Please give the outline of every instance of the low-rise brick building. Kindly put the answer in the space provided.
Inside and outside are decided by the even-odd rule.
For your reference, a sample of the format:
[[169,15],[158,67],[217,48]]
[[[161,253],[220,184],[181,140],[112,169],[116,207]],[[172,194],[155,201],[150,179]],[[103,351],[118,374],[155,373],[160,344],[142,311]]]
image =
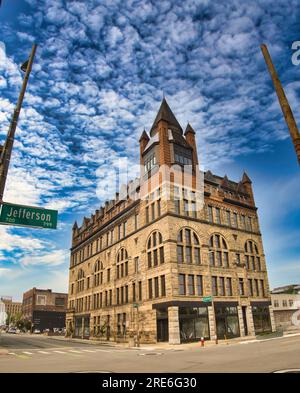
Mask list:
[[140,139],[140,153],[141,175],[139,180],[128,184],[125,197],[118,194],[88,218],[84,218],[80,227],[75,223],[73,228],[69,278],[69,308],[67,314],[67,326],[69,333],[78,337],[99,338],[110,340],[127,340],[132,337],[138,337],[141,342],[167,341],[174,343],[198,340],[202,337],[209,339],[230,338],[275,330],[275,326],[270,297],[266,262],[250,177],[245,172],[241,180],[237,182],[212,174],[210,170],[203,172],[199,170],[194,128],[188,124],[184,132],[164,98],[149,133],[143,132]]
[[65,327],[66,314],[68,294],[54,292],[50,289],[38,289],[34,287],[23,294],[22,310],[24,319],[31,321],[32,325],[32,329],[38,329],[42,331],[46,329],[52,330],[56,328],[61,329]]

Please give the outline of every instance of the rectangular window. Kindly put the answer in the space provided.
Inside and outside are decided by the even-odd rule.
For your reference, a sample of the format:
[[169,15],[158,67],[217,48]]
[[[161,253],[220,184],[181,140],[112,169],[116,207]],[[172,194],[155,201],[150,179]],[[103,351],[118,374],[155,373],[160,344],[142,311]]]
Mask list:
[[119,224],[118,227],[118,240],[120,240],[122,236],[122,230],[121,232],[122,224]]
[[142,298],[142,283],[140,280],[138,284],[139,286],[139,299],[141,302]]
[[257,267],[258,271],[261,271],[262,270],[260,257],[258,257],[256,258],[257,262]]
[[161,203],[160,199],[158,200],[157,201],[157,209],[158,217],[161,216]]
[[220,296],[225,296],[225,282],[224,277],[220,277],[219,279],[220,287]]
[[197,218],[196,203],[197,202],[193,201],[191,203],[191,213],[193,218]]
[[251,256],[251,262],[253,271],[254,270],[256,270],[255,263],[255,257],[253,256]]
[[216,216],[216,222],[217,224],[221,224],[221,219],[220,210],[219,208],[215,208]]
[[260,280],[261,294],[262,297],[265,297],[264,282],[264,280]]
[[128,303],[129,301],[129,289],[127,284],[125,287],[125,303]]
[[175,212],[176,214],[180,214],[180,200],[176,200],[174,201],[175,207]]
[[200,265],[201,262],[200,257],[200,248],[194,248],[194,261],[196,265]]
[[233,215],[233,226],[236,228],[238,228],[238,217],[237,213],[234,212]]
[[163,264],[164,262],[164,248],[162,247],[161,246],[159,250],[160,258],[160,264]]
[[128,274],[128,261],[126,261],[125,264],[125,276],[129,275]]
[[245,264],[248,271],[250,267],[249,262],[249,257],[247,254],[245,257]]
[[215,266],[215,256],[213,251],[209,251],[209,254],[210,266]]
[[226,292],[227,296],[232,296],[232,279],[230,278],[226,278]]
[[179,274],[179,295],[186,295],[186,291],[185,276],[184,274]]
[[248,217],[248,227],[249,231],[253,232],[252,231],[252,217]]
[[108,269],[107,272],[107,282],[110,282],[110,275],[111,269]]
[[149,208],[147,205],[146,209],[145,214],[146,212],[146,223],[149,223]]
[[243,229],[247,229],[246,228],[245,216],[243,215],[241,215],[241,225]]
[[132,285],[132,299],[134,303],[136,300],[136,286],[134,282]]
[[188,291],[189,295],[195,295],[194,280],[194,275],[188,275]]
[[244,280],[241,278],[239,278],[239,292],[240,296],[244,296]]
[[125,237],[127,232],[127,222],[126,220],[123,224],[123,237]]
[[138,273],[139,271],[139,257],[135,257],[134,259],[135,273]]
[[211,224],[213,221],[213,211],[212,206],[208,206],[208,219]]
[[152,203],[151,206],[151,219],[154,220],[155,218],[155,203]]
[[222,253],[221,251],[217,251],[216,253],[217,259],[217,266],[221,267],[222,265]]
[[188,200],[184,199],[184,211],[185,215],[189,216],[189,204]]
[[283,307],[287,307],[287,300],[283,300],[282,303],[282,305]]
[[112,290],[109,290],[109,303],[111,307],[112,304]]
[[201,275],[197,275],[197,295],[202,296],[203,294],[203,277]]
[[182,264],[183,262],[183,246],[179,246],[178,244],[177,249],[177,259],[178,263]]
[[231,213],[228,209],[226,212],[227,224],[229,226],[231,226]]
[[164,275],[162,276],[161,277],[161,296],[166,296],[166,290],[165,279],[165,275]]
[[213,296],[218,296],[218,291],[217,278],[216,276],[212,276],[212,292]]
[[152,266],[152,259],[151,252],[148,252],[147,256],[148,254],[148,268],[151,268]]
[[228,252],[223,252],[223,259],[224,265],[225,267],[229,267],[229,261]]
[[157,250],[156,248],[153,252],[153,260],[154,266],[157,266],[158,264],[158,257]]
[[192,248],[190,246],[186,246],[185,251],[186,249],[186,262],[187,264],[191,264],[192,262],[192,258],[191,254]]
[[152,290],[152,279],[148,279],[148,287],[149,299],[152,299],[153,295]]
[[249,296],[253,297],[253,286],[252,279],[248,279],[248,284]]
[[154,294],[155,298],[158,298],[159,296],[159,283],[158,279],[159,281],[158,277],[155,277],[154,282]]

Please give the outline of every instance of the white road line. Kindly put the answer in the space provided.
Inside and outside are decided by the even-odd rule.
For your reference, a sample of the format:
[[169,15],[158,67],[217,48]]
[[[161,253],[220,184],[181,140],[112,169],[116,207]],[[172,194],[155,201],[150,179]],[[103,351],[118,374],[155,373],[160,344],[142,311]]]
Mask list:
[[24,351],[21,353],[29,355],[33,355],[33,353],[25,351]]
[[10,352],[7,354],[12,355],[16,355],[16,353]]
[[53,352],[61,354],[66,354],[66,352],[63,352],[61,351],[56,350],[54,351]]
[[45,354],[49,354],[49,352],[41,351],[37,351],[38,353]]
[[76,353],[81,353],[81,351],[74,350],[70,350],[67,352]]
[[98,349],[95,351],[100,352],[112,352],[109,350]]
[[81,351],[90,353],[94,353],[97,351],[93,350],[88,350],[84,349]]

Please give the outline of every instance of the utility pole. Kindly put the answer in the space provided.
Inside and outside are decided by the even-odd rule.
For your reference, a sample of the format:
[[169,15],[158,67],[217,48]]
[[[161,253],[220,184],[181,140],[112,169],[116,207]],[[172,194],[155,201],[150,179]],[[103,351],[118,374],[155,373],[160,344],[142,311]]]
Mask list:
[[37,46],[35,43],[32,47],[31,53],[28,62],[24,63],[24,67],[26,66],[25,74],[22,85],[17,104],[15,108],[8,132],[6,141],[4,145],[1,153],[0,162],[0,205],[3,200],[3,196],[7,177],[11,156],[14,142],[15,132],[25,93],[33,62]]
[[261,50],[263,54],[264,58],[272,79],[282,111],[286,122],[289,129],[290,133],[294,146],[298,160],[300,166],[300,134],[290,106],[277,74],[270,55],[266,45],[262,43]]

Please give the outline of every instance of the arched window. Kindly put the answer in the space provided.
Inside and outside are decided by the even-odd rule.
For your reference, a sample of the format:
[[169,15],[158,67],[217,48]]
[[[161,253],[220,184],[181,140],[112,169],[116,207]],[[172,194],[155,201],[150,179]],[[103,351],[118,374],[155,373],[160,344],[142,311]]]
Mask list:
[[128,275],[128,254],[125,248],[121,248],[118,253],[117,258],[117,267],[116,265],[117,270],[116,273],[117,279],[124,277]]
[[200,265],[201,261],[200,256],[200,244],[199,239],[197,235],[192,229],[184,228],[179,232],[177,240],[177,259],[178,263],[182,264],[183,263]]
[[164,263],[164,254],[163,239],[161,233],[157,231],[154,231],[150,236],[147,243],[147,252],[148,264],[148,268],[155,267],[159,265]]
[[94,268],[94,287],[98,286],[103,283],[103,263],[99,260],[97,261],[96,262]]
[[261,271],[261,262],[258,250],[258,248],[254,241],[248,239],[245,243],[244,247],[245,251],[245,264],[247,269],[250,270],[256,270]]
[[225,267],[229,267],[229,257],[227,244],[225,240],[221,235],[217,234],[213,234],[210,238],[209,247],[209,254],[210,266]]
[[80,292],[84,290],[84,281],[85,275],[83,270],[81,268],[78,272],[77,281],[77,292]]

